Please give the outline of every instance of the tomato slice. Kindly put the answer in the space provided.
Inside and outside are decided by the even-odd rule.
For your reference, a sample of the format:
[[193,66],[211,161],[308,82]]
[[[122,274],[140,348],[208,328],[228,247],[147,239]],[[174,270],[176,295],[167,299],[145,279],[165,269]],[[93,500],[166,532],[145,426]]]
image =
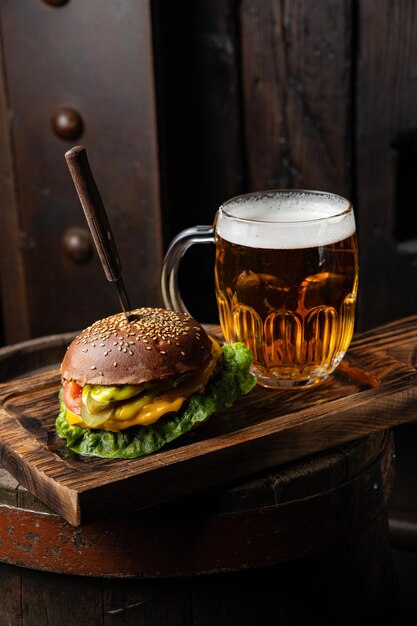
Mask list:
[[79,384],[74,381],[71,381],[65,384],[63,394],[63,399],[65,406],[75,414],[80,415],[81,411],[82,388]]

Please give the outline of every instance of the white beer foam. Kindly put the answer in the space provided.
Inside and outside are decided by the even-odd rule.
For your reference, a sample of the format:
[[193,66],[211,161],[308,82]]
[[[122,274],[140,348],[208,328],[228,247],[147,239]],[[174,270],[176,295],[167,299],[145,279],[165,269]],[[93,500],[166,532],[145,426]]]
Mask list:
[[341,197],[325,193],[285,192],[266,192],[259,195],[242,196],[223,205],[218,214],[216,229],[218,235],[229,242],[244,246],[268,249],[295,249],[325,246],[345,239],[355,233],[355,221],[353,211],[347,211],[350,206],[349,201]]

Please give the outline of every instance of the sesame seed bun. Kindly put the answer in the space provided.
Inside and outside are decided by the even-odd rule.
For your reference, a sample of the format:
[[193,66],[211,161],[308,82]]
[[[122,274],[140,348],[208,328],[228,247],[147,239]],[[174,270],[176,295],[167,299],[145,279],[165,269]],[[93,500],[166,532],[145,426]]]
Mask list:
[[212,346],[211,341],[204,329],[189,315],[160,308],[140,308],[131,312],[136,318],[129,323],[123,313],[97,321],[78,335],[69,346],[61,365],[61,375],[64,383],[73,380],[83,386],[87,384],[112,385],[121,385],[126,384],[137,385],[175,379],[179,376],[196,372],[204,366],[210,358]]

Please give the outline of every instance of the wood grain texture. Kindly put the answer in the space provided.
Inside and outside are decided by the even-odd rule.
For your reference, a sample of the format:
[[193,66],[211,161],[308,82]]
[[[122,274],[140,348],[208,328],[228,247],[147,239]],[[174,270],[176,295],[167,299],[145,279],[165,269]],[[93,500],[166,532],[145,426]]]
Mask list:
[[[29,317],[26,305],[27,299],[27,278],[22,243],[23,234],[20,213],[18,209],[18,199],[17,182],[11,130],[11,122],[10,107],[5,70],[4,48],[0,45],[0,178],[2,226],[0,230],[0,272],[1,282],[3,286],[7,285],[7,298],[3,289],[1,301],[5,334],[5,341],[11,343],[30,337]],[[2,23],[0,14],[0,44],[2,40]]]
[[350,196],[351,192],[351,80],[352,53],[351,48],[351,1],[328,0],[317,3],[307,3],[302,0],[243,0],[240,12],[246,156],[248,165],[250,189],[290,188],[309,188],[326,190]]
[[[238,3],[234,0],[184,0],[180,3],[155,0],[152,4],[154,19],[154,36],[161,162],[161,177],[164,216],[163,223],[166,246],[180,230],[199,224],[211,224],[219,205],[227,199],[246,191],[244,140],[242,129],[238,15]],[[188,279],[183,281],[181,288],[187,307],[198,320],[215,321],[218,317],[214,291],[214,246],[194,246],[183,259],[182,272]]]
[[[392,487],[392,438],[383,433],[375,433],[367,438],[341,446],[328,452],[282,469],[278,468],[249,482],[213,489],[139,512],[91,523],[75,528],[40,504],[33,496],[18,500],[16,506],[0,506],[0,538],[2,542],[1,560],[9,563],[60,573],[94,576],[143,577],[189,576],[254,568],[297,559],[345,541],[383,512]],[[120,512],[115,501],[113,514]],[[0,485],[0,502],[3,490]]]
[[80,140],[87,149],[118,245],[126,282],[134,306],[160,304],[159,276],[162,258],[162,231],[160,215],[159,178],[150,5],[149,1],[102,4],[101,0],[74,0],[57,9],[41,1],[28,4],[4,0],[0,7],[2,25],[5,73],[12,112],[11,129],[19,190],[18,206],[8,210],[21,212],[20,240],[15,236],[7,242],[8,253],[18,260],[23,254],[25,262],[25,297],[16,293],[15,276],[19,266],[9,275],[2,275],[2,293],[17,299],[14,314],[21,317],[23,310],[29,322],[20,329],[20,337],[42,335],[85,327],[94,320],[119,310],[117,297],[103,276],[98,259],[94,255],[83,263],[74,261],[65,251],[62,243],[69,228],[85,226],[84,218],[65,163],[64,154],[74,143],[56,135],[51,127],[51,116],[56,109],[67,106],[78,112],[85,123]]
[[101,580],[91,580],[87,586],[82,577],[57,576],[47,573],[34,573],[23,570],[21,571],[22,579],[21,593],[22,607],[22,626],[40,626],[68,624],[73,624],[79,626],[89,626],[102,623],[101,586]]
[[[354,344],[347,360],[350,369],[337,371],[326,383],[314,389],[288,392],[266,390],[258,387],[228,410],[219,413],[199,429],[157,454],[130,461],[92,459],[87,462],[74,458],[62,458],[54,431],[59,377],[56,369],[28,376],[23,380],[11,380],[0,387],[2,403],[0,427],[0,444],[3,465],[27,488],[73,524],[112,514],[115,504],[127,511],[156,504],[210,486],[252,474],[257,471],[292,461],[325,449],[414,419],[417,375],[415,370],[370,347],[362,350]],[[378,346],[378,330],[373,339]]]
[[[359,245],[362,249],[361,268],[361,292],[363,296],[358,298],[360,320],[365,320],[368,328],[395,317],[401,317],[417,309],[417,291],[408,287],[417,282],[417,271],[414,253],[408,254],[398,247],[397,228],[399,184],[404,182],[399,168],[401,164],[399,151],[402,136],[413,135],[416,127],[417,87],[415,76],[417,53],[415,42],[417,35],[417,8],[415,3],[402,0],[393,3],[389,0],[365,0],[358,3],[358,50],[356,95],[356,168],[359,226]],[[413,221],[415,198],[415,193],[407,209],[409,223]],[[407,184],[415,189],[413,172],[409,172]]]
[[[0,506],[0,538],[11,537],[2,546],[2,559],[14,549],[13,560],[27,566],[90,575],[85,577],[52,574],[0,564],[0,589],[7,591],[7,581],[22,578],[22,585],[13,586],[14,604],[8,598],[0,609],[5,625],[19,620],[21,607],[28,624],[115,624],[197,626],[251,626],[255,623],[275,623],[279,626],[297,626],[301,623],[356,626],[362,616],[387,616],[395,624],[396,606],[393,602],[393,573],[388,553],[389,547],[385,510],[391,482],[392,437],[376,432],[365,439],[347,444],[303,462],[290,465],[231,489],[215,490],[115,520],[98,522],[74,529],[57,516],[46,511],[42,516],[15,506],[9,521],[4,518],[5,508]],[[233,557],[235,570],[267,564],[264,568],[226,574]],[[165,580],[142,580],[147,577],[163,577],[168,575],[181,578]],[[360,588],[359,601],[349,590],[353,584]],[[141,580],[123,580],[113,577],[139,575]],[[307,555],[301,556],[300,541],[307,547]],[[217,572],[217,576],[200,576],[204,572]],[[375,598],[375,580],[380,581],[378,592]],[[375,491],[376,482],[383,488]],[[114,578],[93,578],[105,575]]]
[[413,315],[406,318],[392,322],[379,327],[377,335],[372,331],[368,331],[356,336],[354,343],[351,348],[352,351],[371,348],[376,349],[380,349],[392,356],[403,363],[415,368],[417,367],[417,315]]
[[[356,626],[363,623],[399,624],[399,608],[395,593],[396,587],[390,560],[386,558],[389,547],[389,539],[384,527],[386,520],[382,514],[346,543],[303,559],[251,571],[165,580],[133,580],[103,579],[99,581],[91,577],[59,576],[28,569],[23,571],[0,563],[0,580],[4,569],[13,577],[13,571],[24,578],[24,587],[15,587],[15,594],[23,607],[33,608],[36,616],[41,619],[35,626],[92,624],[99,626],[217,626],[248,626],[272,624],[276,626],[299,626],[304,623],[313,626]],[[1,612],[1,626],[35,624],[34,620],[21,622],[20,606],[16,606],[16,611]],[[378,587],[378,598],[374,597],[375,577],[384,583]],[[44,600],[40,607],[35,605],[40,599]],[[10,606],[6,599],[6,608]]]
[[[379,432],[358,441],[346,443],[299,462],[271,470],[268,474],[253,478],[248,481],[241,481],[227,485],[224,490],[205,491],[204,495],[194,494],[192,506],[200,511],[204,501],[212,513],[233,513],[272,505],[311,496],[323,489],[327,490],[336,488],[342,483],[351,479],[362,471],[364,463],[368,463],[379,455],[385,439],[385,432]],[[0,500],[2,504],[10,504],[22,509],[52,514],[49,508],[27,490],[5,470],[0,469]],[[168,503],[164,506],[172,506]]]
[[21,579],[22,573],[19,569],[9,565],[3,564],[0,567],[0,591],[1,595],[0,612],[0,626],[13,626],[21,624]]

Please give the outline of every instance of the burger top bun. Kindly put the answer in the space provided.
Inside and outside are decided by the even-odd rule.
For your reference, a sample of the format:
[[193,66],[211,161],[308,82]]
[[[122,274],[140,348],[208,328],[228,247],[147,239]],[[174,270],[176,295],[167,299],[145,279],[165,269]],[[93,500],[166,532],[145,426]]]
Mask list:
[[211,341],[203,328],[189,315],[160,308],[140,308],[130,312],[134,317],[133,321],[128,322],[122,313],[97,321],[78,335],[69,346],[61,365],[61,375],[64,382],[73,380],[83,386],[87,384],[114,385],[150,383],[173,379],[184,374],[190,374],[200,369],[210,358],[212,346]]

